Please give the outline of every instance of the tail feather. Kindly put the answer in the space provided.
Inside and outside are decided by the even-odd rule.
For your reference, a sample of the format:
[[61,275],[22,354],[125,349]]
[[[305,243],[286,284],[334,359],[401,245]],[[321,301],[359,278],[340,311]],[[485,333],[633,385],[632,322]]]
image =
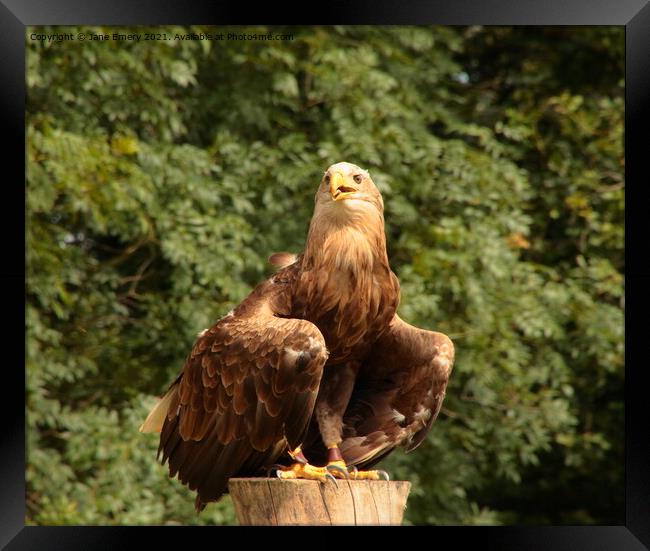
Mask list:
[[173,395],[176,390],[175,384],[160,400],[154,407],[148,415],[143,424],[139,427],[139,431],[143,433],[160,433],[162,429],[165,418],[169,410]]

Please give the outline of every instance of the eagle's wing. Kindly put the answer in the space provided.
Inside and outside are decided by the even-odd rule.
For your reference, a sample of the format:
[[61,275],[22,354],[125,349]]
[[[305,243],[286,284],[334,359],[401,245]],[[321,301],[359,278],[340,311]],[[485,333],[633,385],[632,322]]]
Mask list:
[[198,491],[197,508],[208,502],[219,498],[226,490],[228,478],[238,474],[253,474],[258,469],[275,461],[288,444],[294,448],[301,442],[311,417],[327,352],[324,339],[316,326],[306,320],[276,317],[271,280],[257,288],[234,312],[221,319],[216,325],[201,334],[186,361],[179,379],[173,384],[163,402],[167,401],[168,407],[161,433],[159,452],[163,462],[169,460],[170,474]]
[[362,368],[344,418],[344,439],[340,447],[346,462],[364,468],[372,466],[398,446],[405,446],[407,451],[413,450],[422,442],[440,410],[454,359],[454,347],[452,341],[444,334],[413,327],[395,315],[387,332],[380,337]]

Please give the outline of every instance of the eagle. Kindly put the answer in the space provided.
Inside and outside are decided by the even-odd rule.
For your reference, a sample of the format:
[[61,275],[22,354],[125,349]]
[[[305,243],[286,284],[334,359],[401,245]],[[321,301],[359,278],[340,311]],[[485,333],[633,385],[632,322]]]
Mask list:
[[398,447],[411,451],[422,442],[440,412],[454,360],[454,346],[448,335],[411,326],[396,315],[400,297],[400,282],[389,266],[385,235],[383,198],[367,171],[347,162],[337,162],[326,170],[315,195],[315,206],[303,254],[275,253],[268,259],[276,269],[273,275],[254,289],[237,307],[198,335],[180,373],[140,427],[140,432],[160,432],[158,459],[168,463],[169,474],[197,492],[195,507],[200,512],[209,502],[218,501],[226,492],[230,477],[275,475],[282,479],[300,478],[324,481],[346,478],[375,480],[389,477],[382,471],[369,469]]

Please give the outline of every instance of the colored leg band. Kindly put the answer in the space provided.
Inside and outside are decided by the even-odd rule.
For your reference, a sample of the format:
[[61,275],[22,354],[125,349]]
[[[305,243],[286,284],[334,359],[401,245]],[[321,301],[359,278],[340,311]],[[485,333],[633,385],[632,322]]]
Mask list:
[[343,461],[343,457],[340,450],[337,446],[333,447],[328,448],[328,462],[341,461]]

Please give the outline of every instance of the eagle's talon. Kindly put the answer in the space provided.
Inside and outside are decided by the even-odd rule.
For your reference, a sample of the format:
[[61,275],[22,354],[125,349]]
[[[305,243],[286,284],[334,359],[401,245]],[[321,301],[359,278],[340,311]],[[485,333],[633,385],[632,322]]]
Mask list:
[[349,471],[345,468],[335,464],[329,464],[325,467],[328,471],[332,471],[339,472],[343,478],[348,479],[349,477]]
[[336,488],[338,489],[338,483],[336,479],[333,475],[328,472],[329,473],[325,474],[325,479],[333,482]]
[[[316,467],[308,463],[297,462],[296,462],[290,466],[272,465],[271,469],[278,467],[275,473],[278,478],[285,480],[289,479],[292,480],[296,479],[315,480],[324,483],[332,480],[338,488],[338,485],[336,479],[327,467]],[[341,468],[335,465],[335,469],[339,469]]]
[[273,474],[277,476],[278,471],[283,469],[286,467],[285,466],[278,464],[273,464],[273,465],[269,467],[266,471],[266,476],[270,478]]
[[289,456],[290,456],[292,460],[303,465],[307,465],[309,463],[308,462],[303,453],[300,446],[296,448],[296,449],[287,451]]
[[390,481],[389,475],[386,471],[380,470],[360,471],[355,468],[353,472],[350,473],[352,478],[355,480],[371,480],[376,481],[381,480]]

